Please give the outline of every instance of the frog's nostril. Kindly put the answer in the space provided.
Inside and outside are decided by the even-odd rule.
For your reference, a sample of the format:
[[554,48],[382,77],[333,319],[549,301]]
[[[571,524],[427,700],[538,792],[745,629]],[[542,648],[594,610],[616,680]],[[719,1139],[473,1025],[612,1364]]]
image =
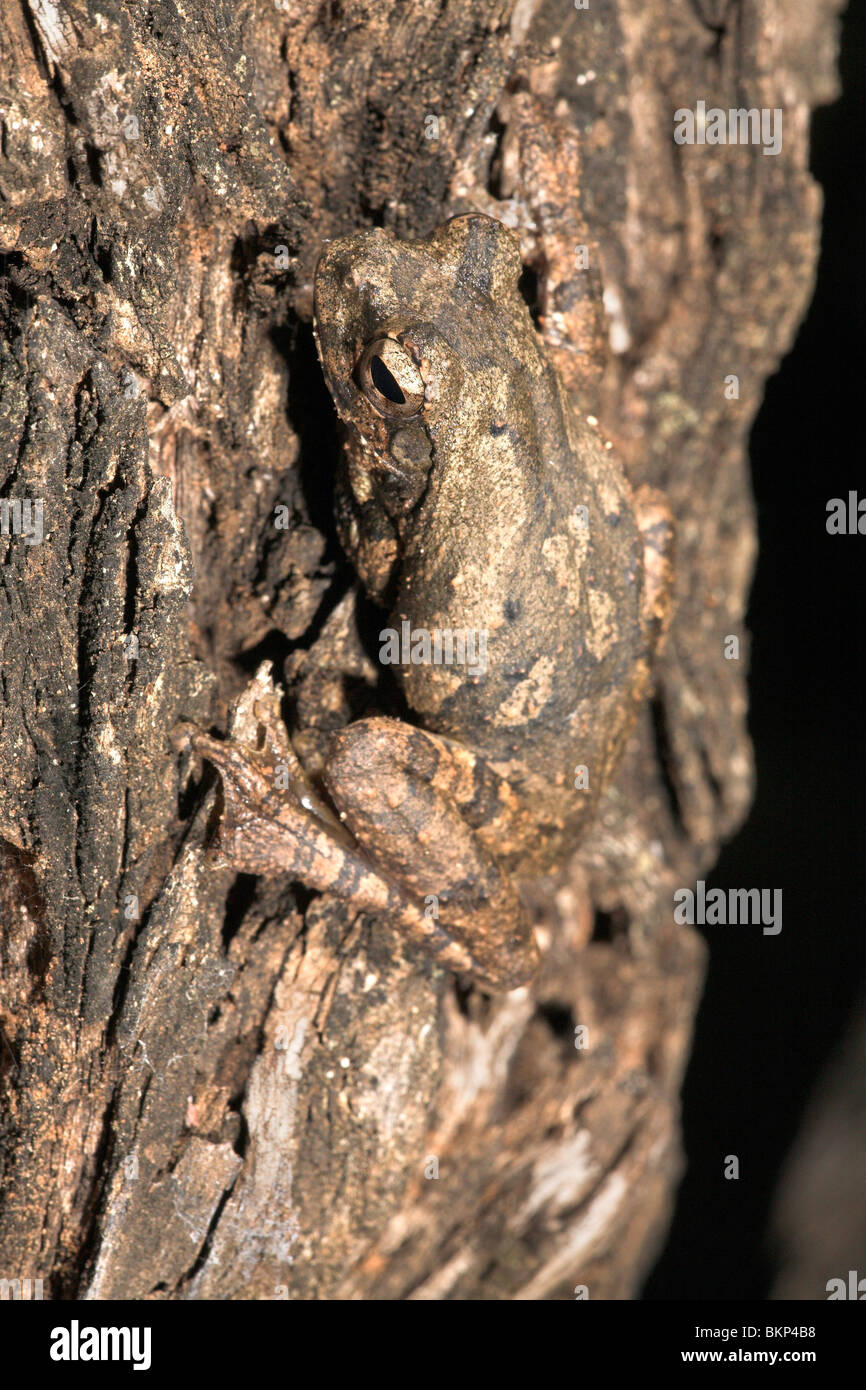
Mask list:
[[375,387],[385,398],[395,404],[400,405],[404,404],[406,398],[398,383],[381,358],[375,354],[370,361],[370,376]]

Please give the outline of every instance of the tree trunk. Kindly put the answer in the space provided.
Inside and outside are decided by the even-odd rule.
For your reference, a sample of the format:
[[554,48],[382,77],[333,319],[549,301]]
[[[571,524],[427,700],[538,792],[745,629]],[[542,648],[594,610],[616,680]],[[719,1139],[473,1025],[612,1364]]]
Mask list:
[[[809,109],[835,94],[835,0],[594,0],[583,10],[549,0],[439,0],[123,5],[116,0],[11,0],[2,13],[0,498],[5,499],[0,596],[2,1202],[0,1273],[42,1280],[53,1298],[555,1298],[631,1298],[663,1236],[680,1167],[677,1100],[704,968],[699,936],[673,920],[673,893],[708,871],[750,804],[744,611],[756,543],[745,446],[766,380],[790,345],[812,289],[821,198],[808,172]],[[369,672],[353,606],[354,579],[336,544],[331,509],[336,420],[316,362],[310,322],[312,273],[323,239],[376,223],[414,236],[473,206],[519,226],[542,326],[583,409],[597,414],[633,479],[665,490],[678,520],[677,609],[654,689],[594,831],[556,882],[538,883],[534,904],[545,960],[535,985],[497,999],[459,988],[382,925],[289,879],[237,876],[210,853],[222,802],[215,773],[178,759],[169,735],[182,718],[251,738],[253,702],[277,694],[301,749],[353,716]],[[592,372],[574,366],[568,312],[554,313],[554,268],[586,242],[607,312],[603,359]],[[783,110],[783,146],[675,144],[675,110],[715,105]],[[515,153],[528,113],[538,158]]]

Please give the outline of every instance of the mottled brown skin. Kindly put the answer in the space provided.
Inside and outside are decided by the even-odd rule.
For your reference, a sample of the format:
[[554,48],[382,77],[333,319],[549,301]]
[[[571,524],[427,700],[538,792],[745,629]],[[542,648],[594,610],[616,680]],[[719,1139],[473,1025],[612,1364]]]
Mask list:
[[[418,725],[377,717],[353,722],[336,736],[323,781],[336,819],[294,763],[292,793],[273,793],[274,747],[255,757],[193,732],[190,741],[220,767],[228,790],[227,842],[233,862],[252,871],[291,870],[311,886],[343,895],[362,908],[389,913],[444,964],[490,989],[511,989],[532,977],[537,951],[518,891],[519,879],[552,870],[578,842],[613,774],[649,679],[651,658],[667,623],[672,527],[664,500],[647,488],[636,496],[594,427],[574,413],[517,288],[521,269],[517,239],[495,219],[471,214],[451,220],[428,239],[405,243],[378,229],[331,242],[320,259],[315,284],[316,333],[325,378],[349,435],[337,505],[341,536],[370,595],[390,606],[392,629],[486,632],[486,671],[472,675],[465,665],[409,664],[392,668]],[[575,790],[575,768],[588,769],[589,789]]]

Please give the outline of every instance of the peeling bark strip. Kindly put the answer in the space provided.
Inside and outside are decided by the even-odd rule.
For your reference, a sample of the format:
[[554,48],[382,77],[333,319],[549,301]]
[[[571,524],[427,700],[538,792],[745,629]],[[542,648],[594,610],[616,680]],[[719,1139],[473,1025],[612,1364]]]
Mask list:
[[[835,95],[835,1],[766,0],[724,8],[678,0],[600,0],[590,8],[484,0],[236,6],[126,7],[117,0],[11,0],[0,17],[4,85],[0,107],[0,499],[7,503],[0,535],[0,1061],[2,1160],[0,1277],[42,1281],[51,1298],[505,1298],[630,1297],[660,1242],[679,1168],[677,1100],[703,968],[698,937],[672,920],[673,893],[706,873],[749,805],[752,763],[745,728],[745,661],[724,659],[725,637],[740,635],[755,543],[744,445],[767,378],[789,346],[812,287],[820,198],[807,170],[809,109]],[[323,239],[376,223],[416,236],[472,206],[518,226],[544,333],[623,455],[632,479],[664,488],[679,522],[678,609],[656,690],[600,822],[555,895],[539,888],[536,922],[549,947],[537,985],[495,1001],[466,996],[380,925],[286,880],[234,876],[210,857],[219,806],[212,774],[181,773],[168,735],[181,719],[224,730],[256,742],[256,701],[289,691],[298,750],[313,767],[330,730],[352,719],[375,683],[332,532],[330,479],[336,444],[332,410],[317,370],[309,323],[312,270]],[[783,110],[782,148],[675,143],[674,114],[708,108]],[[610,348],[605,363],[576,360],[570,346],[595,301],[557,299],[556,265],[576,247],[604,294]],[[39,545],[12,524],[23,499],[43,502]],[[562,184],[544,180],[551,147]]]

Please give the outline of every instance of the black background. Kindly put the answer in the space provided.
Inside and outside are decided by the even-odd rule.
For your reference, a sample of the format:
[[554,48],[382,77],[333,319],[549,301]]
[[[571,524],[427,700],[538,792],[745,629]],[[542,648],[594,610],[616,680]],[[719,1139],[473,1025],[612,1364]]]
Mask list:
[[[864,214],[864,94],[859,80],[866,53],[866,6],[843,17],[841,67],[843,98],[813,115],[811,167],[825,198],[822,245],[815,296],[794,348],[770,383],[751,437],[752,477],[758,512],[760,551],[747,622],[752,635],[750,727],[756,750],[758,789],[750,820],[721,857],[711,885],[783,889],[783,929],[775,938],[749,927],[705,928],[712,954],[684,1095],[685,1145],[689,1164],[666,1248],[644,1291],[645,1299],[765,1299],[775,1267],[767,1225],[774,1188],[808,1096],[860,997],[863,982],[864,738],[861,676],[864,611],[862,584],[866,536],[828,535],[826,502],[854,490],[866,498],[866,452],[863,326],[866,321],[866,218]],[[726,1153],[740,1156],[740,1179],[729,1182],[721,1176]]]

